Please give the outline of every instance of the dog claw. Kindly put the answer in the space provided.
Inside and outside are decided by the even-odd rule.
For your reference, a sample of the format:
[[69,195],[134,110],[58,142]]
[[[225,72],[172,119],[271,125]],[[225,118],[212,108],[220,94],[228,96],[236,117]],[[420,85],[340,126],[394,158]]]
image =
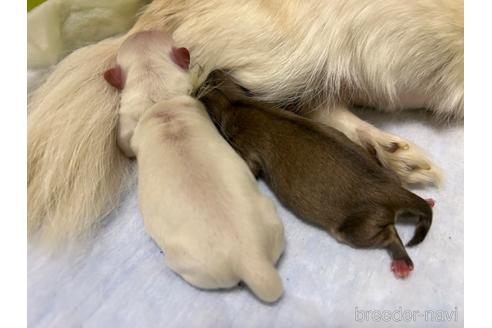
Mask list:
[[384,145],[383,148],[387,151],[391,153],[393,153],[397,151],[397,150],[401,148],[401,146],[396,142],[392,142],[388,145]]
[[357,131],[360,144],[366,148],[371,155],[375,156],[380,164],[396,173],[399,177],[404,186],[418,184],[422,185],[431,184],[438,186],[441,180],[441,172],[417,146],[397,136],[385,133],[376,129],[372,129],[366,130],[362,129]]
[[[385,143],[378,142],[375,147],[378,159],[381,164],[397,173],[403,183],[407,185],[414,184],[432,184],[437,185],[440,183],[441,177],[440,171],[427,157],[418,147],[407,142],[403,141],[391,141],[389,147],[387,142]],[[382,146],[383,143],[387,146]]]

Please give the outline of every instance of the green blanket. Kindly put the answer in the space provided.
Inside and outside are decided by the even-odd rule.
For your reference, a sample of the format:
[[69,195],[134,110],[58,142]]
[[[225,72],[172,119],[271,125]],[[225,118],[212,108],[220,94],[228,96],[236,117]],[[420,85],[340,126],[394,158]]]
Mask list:
[[29,11],[33,8],[37,6],[47,0],[28,0],[27,3],[27,10]]

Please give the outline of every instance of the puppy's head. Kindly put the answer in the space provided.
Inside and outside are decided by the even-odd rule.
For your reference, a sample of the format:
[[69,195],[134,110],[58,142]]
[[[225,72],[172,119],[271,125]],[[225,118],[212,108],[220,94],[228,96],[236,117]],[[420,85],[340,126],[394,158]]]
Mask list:
[[118,51],[117,58],[117,64],[104,73],[105,80],[111,85],[124,93],[138,92],[139,94],[143,93],[149,95],[155,101],[164,100],[174,96],[190,93],[191,89],[190,78],[188,72],[190,61],[190,56],[187,48],[179,47],[168,33],[156,31],[144,31],[132,35],[127,39],[123,43]]
[[220,70],[213,70],[208,76],[205,82],[202,87],[201,96],[205,97],[209,93],[213,91],[218,92],[230,102],[232,103],[247,99],[250,92],[235,82],[231,75],[228,72]]

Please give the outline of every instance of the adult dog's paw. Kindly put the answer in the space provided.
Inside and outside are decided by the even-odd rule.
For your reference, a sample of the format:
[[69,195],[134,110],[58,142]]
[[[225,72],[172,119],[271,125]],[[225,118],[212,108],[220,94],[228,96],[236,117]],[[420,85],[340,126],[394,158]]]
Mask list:
[[427,185],[432,184],[438,186],[443,178],[440,169],[434,164],[430,160],[424,152],[415,145],[400,137],[383,132],[379,130],[357,132],[362,145],[372,153],[384,167],[390,169],[397,174],[404,185]]

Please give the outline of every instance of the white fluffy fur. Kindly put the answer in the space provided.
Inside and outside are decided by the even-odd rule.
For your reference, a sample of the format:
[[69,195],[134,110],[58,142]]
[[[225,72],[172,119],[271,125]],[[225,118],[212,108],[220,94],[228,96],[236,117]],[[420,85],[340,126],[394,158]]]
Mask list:
[[32,94],[29,103],[28,128],[28,228],[30,232],[41,230],[41,241],[58,244],[63,241],[72,240],[94,228],[106,214],[114,208],[125,183],[129,181],[131,166],[130,162],[118,149],[116,143],[117,112],[118,94],[102,78],[103,71],[114,63],[114,57],[119,45],[118,40],[109,40],[81,49],[59,64],[43,85]]
[[234,287],[242,279],[260,299],[270,302],[277,300],[283,292],[281,279],[274,266],[284,248],[283,226],[277,216],[273,203],[258,191],[255,179],[244,162],[220,135],[208,116],[202,104],[188,95],[192,90],[190,75],[171,60],[172,47],[178,47],[170,36],[161,32],[141,32],[129,37],[118,50],[117,63],[121,69],[124,80],[120,106],[119,143],[128,155],[136,154],[138,165],[138,177],[139,201],[147,232],[164,251],[167,264],[193,286],[209,289]]
[[[335,106],[357,103],[387,110],[420,107],[425,107],[444,118],[463,116],[463,2],[458,0],[419,0],[411,1],[387,0],[243,0],[231,1],[209,0],[205,1],[155,0],[150,4],[129,33],[150,29],[166,30],[172,33],[177,42],[191,50],[192,64],[202,65],[205,74],[213,68],[230,69],[235,78],[259,97],[280,103],[297,102],[313,106],[321,111],[329,111]],[[30,227],[39,226],[44,218],[51,236],[75,235],[96,223],[109,208],[125,177],[129,164],[121,159],[114,141],[114,135],[118,101],[115,92],[109,91],[100,77],[102,70],[110,66],[122,38],[79,49],[66,58],[33,97],[30,106],[28,143],[29,147],[28,197]],[[435,180],[435,176],[421,175],[419,171],[429,171],[430,161],[410,143],[399,139],[408,146],[396,152],[377,152],[382,163],[403,162],[410,170],[398,170],[397,166],[392,167],[406,182]],[[375,128],[366,136],[379,139],[370,142],[380,144],[397,137],[378,132]],[[354,121],[337,121],[333,125],[353,137]]]

